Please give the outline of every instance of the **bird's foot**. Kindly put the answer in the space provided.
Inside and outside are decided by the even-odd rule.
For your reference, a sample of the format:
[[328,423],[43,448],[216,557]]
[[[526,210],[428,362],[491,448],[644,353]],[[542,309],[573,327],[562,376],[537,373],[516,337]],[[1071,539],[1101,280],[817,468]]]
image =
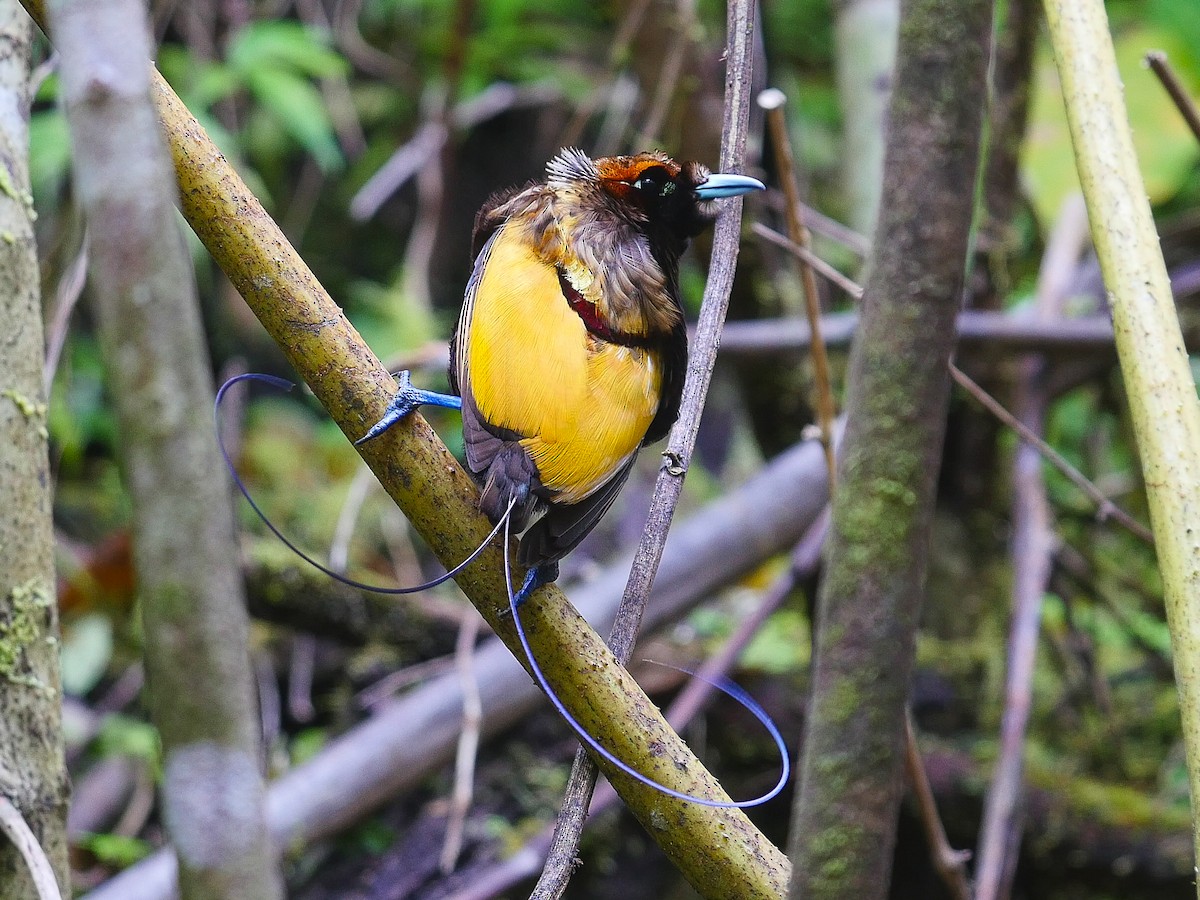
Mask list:
[[559,563],[555,562],[543,563],[528,569],[520,589],[513,595],[512,607],[520,608],[538,588],[557,580],[559,573]]
[[461,409],[461,398],[454,396],[418,389],[412,385],[409,370],[403,370],[396,375],[397,391],[390,402],[382,418],[362,437],[353,443],[358,446],[377,437],[422,405],[434,405],[446,408]]

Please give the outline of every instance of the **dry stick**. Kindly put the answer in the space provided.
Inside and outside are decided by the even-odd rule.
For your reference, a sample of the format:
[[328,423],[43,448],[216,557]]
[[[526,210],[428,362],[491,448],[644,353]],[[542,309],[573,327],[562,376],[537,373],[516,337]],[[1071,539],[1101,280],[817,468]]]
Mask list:
[[[1032,681],[1039,635],[1043,598],[1049,584],[1054,546],[1050,511],[1038,450],[1029,443],[1020,444],[1013,459],[1013,584],[1012,591],[1013,615],[1009,638],[999,757],[985,800],[976,871],[977,900],[1004,900],[1009,896],[1020,844],[1023,791],[1024,745],[1032,701]],[[1087,214],[1081,197],[1075,195],[1065,203],[1042,256],[1033,317],[1045,322],[1062,318],[1062,306],[1070,287],[1070,276],[1087,242]],[[1049,400],[1045,382],[1046,366],[1043,357],[1028,356],[1021,362],[1018,386],[1018,421],[1033,435],[1044,429]]]
[[[811,231],[842,246],[861,258],[865,258],[870,252],[870,243],[867,238],[848,226],[805,203],[801,203],[805,220]],[[768,194],[763,201],[771,208],[782,213],[786,200],[779,194]]]
[[473,781],[482,721],[482,705],[474,665],[475,644],[482,620],[476,615],[465,619],[459,631],[455,656],[463,698],[462,727],[456,750],[454,781],[445,837],[439,865],[443,874],[451,873],[461,851],[466,820],[473,794]]
[[830,511],[828,505],[804,535],[793,551],[789,567],[767,590],[755,610],[743,619],[735,631],[722,646],[697,672],[668,708],[667,717],[679,727],[691,720],[717,688],[711,682],[727,673],[768,619],[796,588],[798,584],[815,574],[820,564],[820,557],[829,530]]
[[[647,523],[608,642],[617,660],[624,666],[629,660],[692,453],[726,315],[739,246],[742,200],[734,199],[724,206],[715,226],[711,266],[695,336],[692,343],[678,420],[672,428],[648,513]],[[754,0],[730,0],[727,20],[728,44],[724,119],[719,170],[733,173],[743,165],[749,117],[753,47]],[[590,757],[581,750],[576,755],[547,863],[530,900],[561,897],[573,869],[579,840],[598,772]]]
[[19,811],[6,796],[0,795],[0,830],[24,858],[37,893],[38,900],[61,900],[61,896],[52,866],[34,834]]
[[753,223],[751,227],[754,234],[781,248],[794,254],[810,267],[856,300],[861,299],[862,287],[836,269],[808,248],[761,223]]
[[[812,265],[805,257],[797,256],[805,298],[805,305],[811,337],[810,352],[813,364],[817,401],[817,411],[822,443],[826,456],[831,488],[836,484],[836,464],[832,434],[835,406],[830,379],[827,352],[821,333],[821,312],[817,285]],[[795,174],[795,162],[783,109],[787,95],[777,89],[770,89],[759,94],[758,102],[767,112],[767,120],[781,183],[786,202],[785,210],[789,238],[795,246],[811,251],[811,236],[804,222],[798,184]]]
[[[1041,438],[1024,425],[979,385],[952,363],[949,370],[954,380],[1003,423],[1014,430],[1022,439],[1037,448],[1043,457],[1097,504],[1099,517],[1102,521],[1112,518],[1140,539],[1152,545],[1154,538],[1148,529],[1114,503],[1091,481]],[[857,283],[838,272],[816,257],[812,257],[820,263],[816,269],[856,299],[862,298],[862,289]],[[780,246],[800,255],[804,248],[756,222],[752,227],[755,233]],[[1008,315],[962,313],[959,318],[960,324],[980,318],[980,322],[1013,319]],[[1040,321],[1035,328],[1026,329],[1031,333],[1044,331],[1048,324]],[[1097,331],[1097,338],[1101,331],[1112,334],[1107,325]],[[1054,323],[1054,328],[1069,327],[1064,323]]]
[[1151,531],[1116,504],[1057,451],[1024,424],[953,363],[950,370],[954,381],[965,390],[998,419],[1017,433],[1021,440],[1036,448],[1043,457],[1097,505],[1097,517],[1102,521],[1113,519],[1139,539],[1152,546],[1155,542]]
[[[296,632],[293,637],[289,665],[287,700],[289,715],[298,722],[309,722],[315,717],[316,711],[312,702],[312,687],[316,657],[316,638],[312,633]],[[328,556],[328,565],[333,571],[344,574],[348,565],[349,551],[357,521],[370,490],[377,482],[370,470],[364,465],[360,465],[353,478],[336,522]]]
[[[1000,735],[1000,751],[994,778],[986,796],[976,875],[978,900],[1005,900],[1010,894],[1020,840],[1022,809],[1023,752],[1032,701],[1032,680],[1040,628],[1042,604],[1050,573],[1053,550],[1053,537],[1041,466],[1035,447],[1025,443],[1018,447],[1014,460],[1013,537],[1013,617],[1008,644],[1006,684]],[[1021,389],[1021,421],[1032,430],[1043,427],[1047,405],[1044,388],[1036,384],[1037,368],[1028,365]]]
[[53,314],[47,333],[44,372],[44,389],[47,396],[51,393],[54,379],[69,330],[70,320],[85,285],[88,266],[88,238],[85,230],[78,252],[62,273],[55,291]]
[[363,689],[354,696],[355,705],[360,709],[368,710],[393,698],[401,689],[440,675],[456,667],[456,659],[452,654],[433,658],[399,669],[385,676]]
[[1164,51],[1149,51],[1144,58],[1146,63],[1160,80],[1168,94],[1175,103],[1185,121],[1196,138],[1200,141],[1200,112],[1170,65]]
[[905,764],[906,772],[935,868],[954,900],[971,900],[971,889],[966,874],[966,865],[971,856],[970,852],[955,850],[951,847],[941,820],[933,792],[919,747],[914,719],[910,708],[906,717]]

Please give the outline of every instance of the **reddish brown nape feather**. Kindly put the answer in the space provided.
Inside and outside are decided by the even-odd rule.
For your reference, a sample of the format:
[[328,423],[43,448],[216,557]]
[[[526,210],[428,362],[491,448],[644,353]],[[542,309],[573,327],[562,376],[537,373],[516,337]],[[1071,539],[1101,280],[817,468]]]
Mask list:
[[664,168],[673,179],[682,171],[680,165],[665,154],[656,153],[640,153],[634,156],[624,156],[606,157],[595,160],[596,167],[602,181],[606,187],[623,183],[631,186],[648,169],[654,167]]
[[665,168],[673,178],[679,173],[681,166],[665,154],[657,152],[645,152],[632,156],[620,156],[599,158],[594,162],[602,178],[606,179],[634,181],[646,169],[657,166]]

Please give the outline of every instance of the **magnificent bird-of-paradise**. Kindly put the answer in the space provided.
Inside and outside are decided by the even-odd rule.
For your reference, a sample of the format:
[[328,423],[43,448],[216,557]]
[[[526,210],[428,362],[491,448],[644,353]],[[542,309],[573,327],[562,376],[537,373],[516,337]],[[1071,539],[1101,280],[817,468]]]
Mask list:
[[568,148],[547,165],[547,180],[491,197],[477,215],[473,244],[473,270],[452,344],[450,382],[458,397],[413,389],[405,374],[386,416],[357,443],[372,439],[423,402],[462,408],[467,465],[483,483],[480,507],[495,523],[512,504],[512,529],[521,534],[518,563],[531,568],[517,600],[523,600],[536,585],[554,579],[558,561],[594,527],[622,487],[640,447],[665,437],[678,413],[687,356],[686,332],[678,285],[678,262],[688,243],[716,218],[715,199],[762,189],[761,181],[741,175],[713,174],[697,162],[679,164],[660,152],[592,159],[580,151]]
[[[467,466],[481,484],[480,507],[501,530],[519,533],[518,562],[528,570],[519,591],[509,586],[510,604],[531,669],[556,708],[588,745],[626,773],[672,796],[713,806],[750,806],[775,796],[787,780],[788,762],[782,739],[764,711],[734,685],[720,685],[749,707],[774,736],[785,762],[779,784],[768,794],[747,802],[718,802],[682,794],[641,775],[597,743],[567,711],[543,676],[520,626],[518,607],[540,586],[557,578],[559,560],[587,535],[611,505],[625,481],[640,448],[665,436],[677,418],[688,356],[677,268],[689,241],[715,220],[718,199],[763,189],[761,181],[739,174],[712,174],[699,162],[678,163],[660,152],[592,159],[577,149],[565,149],[546,166],[546,179],[492,196],[477,215],[472,245],[473,268],[451,345],[450,379],[453,396],[414,388],[407,372],[399,373],[397,391],[384,416],[356,444],[374,439],[424,403],[461,409]],[[431,584],[386,591],[407,594],[445,580],[471,561],[473,556]]]

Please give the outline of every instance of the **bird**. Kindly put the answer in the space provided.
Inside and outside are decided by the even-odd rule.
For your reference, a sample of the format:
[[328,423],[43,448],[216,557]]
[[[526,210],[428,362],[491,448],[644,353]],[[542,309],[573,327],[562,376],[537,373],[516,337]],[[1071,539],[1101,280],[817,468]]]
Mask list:
[[[424,404],[461,409],[466,464],[480,485],[479,508],[495,523],[492,533],[467,559],[433,581],[411,587],[383,588],[349,579],[302,552],[262,512],[238,476],[222,443],[221,450],[239,489],[270,530],[303,559],[335,579],[366,590],[402,594],[425,590],[463,570],[503,530],[507,547],[510,530],[519,534],[517,560],[527,571],[519,591],[513,591],[509,556],[504,556],[509,610],[531,671],[556,710],[588,746],[630,776],[669,796],[711,807],[752,807],[775,797],[787,782],[791,768],[782,735],[763,709],[740,688],[724,680],[709,682],[745,706],[767,729],[781,754],[781,776],[773,789],[749,801],[720,801],[684,794],[637,771],[600,744],[568,710],[542,672],[520,621],[519,608],[538,587],[558,578],[558,561],[582,541],[613,503],[642,447],[665,437],[678,417],[687,362],[687,337],[679,284],[679,262],[690,241],[716,219],[718,199],[765,189],[761,181],[741,174],[714,174],[698,162],[679,163],[659,151],[593,159],[578,149],[566,148],[547,163],[545,179],[494,194],[477,213],[472,241],[472,269],[451,343],[450,395],[419,389],[406,371],[397,374],[397,388],[383,416],[355,444],[373,440]],[[233,377],[217,393],[214,416],[227,389],[249,377],[282,388],[291,384],[273,376],[246,374]]]
[[516,561],[528,570],[516,600],[522,603],[538,586],[557,579],[559,560],[577,546],[612,505],[642,447],[666,436],[678,416],[687,361],[687,337],[679,284],[679,262],[690,241],[715,221],[718,199],[765,189],[759,180],[740,174],[715,174],[694,160],[681,163],[658,151],[592,159],[580,149],[565,148],[545,166],[545,179],[494,194],[477,213],[472,240],[472,269],[451,346],[450,395],[414,388],[407,372],[398,374],[398,389],[384,415],[355,445],[374,439],[423,403],[461,409],[467,466],[481,485],[479,508],[495,523],[507,515],[519,541]]

